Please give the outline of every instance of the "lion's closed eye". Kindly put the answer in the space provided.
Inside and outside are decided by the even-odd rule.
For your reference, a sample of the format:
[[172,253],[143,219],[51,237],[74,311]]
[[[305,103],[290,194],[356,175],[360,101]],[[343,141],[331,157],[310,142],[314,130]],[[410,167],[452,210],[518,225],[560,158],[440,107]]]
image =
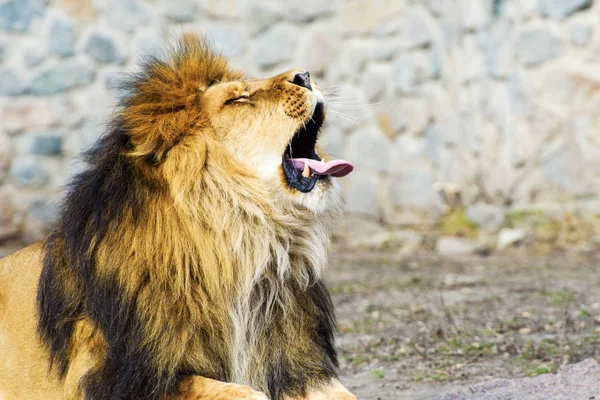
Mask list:
[[238,103],[248,102],[249,100],[249,95],[247,94],[243,94],[245,95],[238,96],[234,98],[230,99],[225,102],[225,104]]

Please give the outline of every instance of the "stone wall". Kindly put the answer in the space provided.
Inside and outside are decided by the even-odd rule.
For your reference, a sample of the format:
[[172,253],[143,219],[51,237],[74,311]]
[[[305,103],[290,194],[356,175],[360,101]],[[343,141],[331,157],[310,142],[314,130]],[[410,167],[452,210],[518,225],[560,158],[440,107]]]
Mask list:
[[600,74],[597,67],[600,56],[600,38],[597,27],[600,16],[600,2],[591,0],[295,0],[0,0],[0,239],[14,236],[28,242],[39,237],[53,220],[65,181],[82,166],[72,158],[98,138],[117,97],[115,83],[123,71],[132,71],[139,56],[161,53],[161,43],[188,29],[207,33],[226,56],[251,76],[267,76],[296,66],[310,70],[330,97],[329,119],[322,140],[333,153],[356,163],[356,172],[345,180],[349,212],[392,225],[417,224],[439,218],[447,202],[467,206],[467,216],[482,220],[511,208],[570,207],[596,213],[600,167],[600,135],[598,129]]

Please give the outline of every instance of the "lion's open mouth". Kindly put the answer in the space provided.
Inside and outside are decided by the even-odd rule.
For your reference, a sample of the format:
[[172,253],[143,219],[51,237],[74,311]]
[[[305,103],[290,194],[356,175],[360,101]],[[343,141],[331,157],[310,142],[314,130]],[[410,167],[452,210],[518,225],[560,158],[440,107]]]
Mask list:
[[298,130],[289,143],[283,156],[282,167],[287,182],[289,186],[296,189],[301,192],[306,193],[312,190],[319,179],[329,178],[329,176],[338,177],[342,177],[347,175],[352,172],[353,166],[349,162],[342,160],[330,160],[326,162],[319,157],[315,151],[315,147],[320,129],[324,121],[324,108],[323,104],[319,103],[316,108],[312,117],[307,123]]

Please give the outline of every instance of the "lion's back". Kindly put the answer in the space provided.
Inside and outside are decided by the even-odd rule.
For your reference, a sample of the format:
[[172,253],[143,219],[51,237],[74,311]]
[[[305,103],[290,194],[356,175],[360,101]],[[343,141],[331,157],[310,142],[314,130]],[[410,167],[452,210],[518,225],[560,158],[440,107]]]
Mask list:
[[60,389],[56,382],[48,377],[48,359],[47,352],[42,346],[36,334],[37,314],[35,301],[38,283],[42,265],[42,243],[37,243],[0,259],[0,355],[0,399],[6,400],[21,399],[56,399],[61,398]]

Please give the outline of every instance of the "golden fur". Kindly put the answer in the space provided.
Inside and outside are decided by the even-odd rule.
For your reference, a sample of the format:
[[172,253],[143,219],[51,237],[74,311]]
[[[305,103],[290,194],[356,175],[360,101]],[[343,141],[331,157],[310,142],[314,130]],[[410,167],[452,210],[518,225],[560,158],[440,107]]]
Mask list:
[[[73,182],[57,225],[42,247],[37,244],[0,261],[0,354],[9,354],[0,358],[0,399],[49,399],[178,398],[201,399],[266,398],[262,391],[274,399],[354,399],[337,381],[337,362],[332,343],[334,323],[329,296],[321,281],[333,224],[340,215],[341,198],[335,181],[321,179],[310,193],[300,193],[287,185],[281,171],[281,157],[294,134],[309,120],[322,95],[315,84],[312,92],[290,83],[294,70],[266,80],[246,80],[195,36],[187,34],[169,61],[151,60],[125,87],[129,91],[106,136],[87,157],[91,167]],[[39,318],[38,337],[35,324]]]

